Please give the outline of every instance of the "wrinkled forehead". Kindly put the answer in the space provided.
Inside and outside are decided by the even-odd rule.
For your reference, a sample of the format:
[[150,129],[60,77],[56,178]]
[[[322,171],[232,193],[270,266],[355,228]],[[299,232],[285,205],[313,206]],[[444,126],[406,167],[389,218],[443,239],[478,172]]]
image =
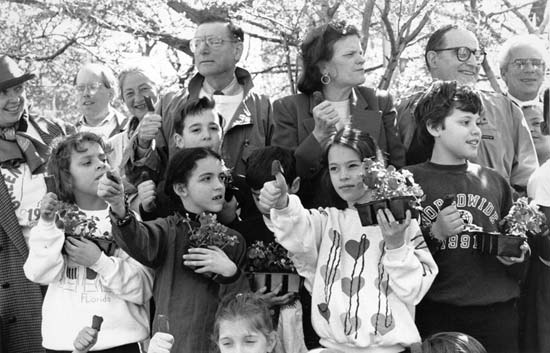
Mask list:
[[98,69],[93,68],[89,67],[85,67],[80,70],[79,71],[77,75],[76,80],[77,83],[98,82],[104,82],[104,79],[100,70]]
[[445,33],[443,40],[443,45],[445,48],[456,47],[466,47],[472,49],[479,49],[479,43],[475,35],[470,31],[465,29],[459,28],[455,28],[457,29],[452,29]]
[[219,22],[213,22],[211,23],[206,23],[199,25],[195,33],[195,37],[219,36],[224,38],[231,37],[231,34],[227,23]]
[[543,108],[538,106],[530,106],[522,109],[524,116],[526,120],[535,120],[535,121],[540,119],[542,122],[543,118]]

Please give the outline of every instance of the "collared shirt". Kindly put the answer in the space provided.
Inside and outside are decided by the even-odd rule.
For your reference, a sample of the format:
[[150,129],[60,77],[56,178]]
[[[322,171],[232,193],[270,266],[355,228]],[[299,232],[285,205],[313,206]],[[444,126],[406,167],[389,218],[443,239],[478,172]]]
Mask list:
[[534,99],[533,100],[523,101],[515,97],[511,94],[508,92],[507,94],[510,99],[517,104],[521,108],[529,106],[540,106],[542,103],[538,96]]
[[107,116],[98,124],[94,126],[90,126],[86,121],[85,117],[83,115],[74,127],[80,132],[91,132],[103,137],[105,139],[109,138],[123,130],[126,120],[122,115],[117,113],[113,108],[109,108],[109,112]]
[[[227,86],[220,90],[223,94],[224,95],[228,95],[230,96],[238,94],[243,92],[243,87],[239,84],[235,75],[234,75],[232,80]],[[204,91],[205,95],[203,96],[207,96],[211,97],[214,95],[215,89],[208,83],[206,79],[204,79],[202,87],[202,91]]]
[[237,109],[242,102],[244,97],[244,89],[238,82],[235,75],[233,79],[226,87],[221,90],[222,94],[218,94],[214,95],[214,89],[205,79],[198,97],[207,97],[213,99],[216,104],[216,110],[221,114],[224,119],[224,124],[223,128],[225,132],[228,129]]

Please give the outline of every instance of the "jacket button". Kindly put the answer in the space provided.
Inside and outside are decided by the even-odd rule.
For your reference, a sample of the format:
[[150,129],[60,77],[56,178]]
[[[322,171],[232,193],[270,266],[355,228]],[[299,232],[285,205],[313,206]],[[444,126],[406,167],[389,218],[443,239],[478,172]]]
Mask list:
[[7,283],[4,283],[0,286],[4,289],[6,289],[10,287],[10,283],[6,282]]

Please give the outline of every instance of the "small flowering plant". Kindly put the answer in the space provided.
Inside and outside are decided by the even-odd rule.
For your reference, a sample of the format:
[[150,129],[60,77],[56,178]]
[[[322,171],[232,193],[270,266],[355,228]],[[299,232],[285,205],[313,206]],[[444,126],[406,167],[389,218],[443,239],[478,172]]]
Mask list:
[[498,223],[503,234],[511,236],[527,238],[529,236],[542,235],[547,236],[549,232],[546,223],[546,218],[544,214],[540,212],[537,205],[532,202],[531,204],[526,197],[522,197],[514,202],[507,215]]
[[[196,228],[191,227],[192,229],[190,237],[190,241],[191,247],[197,248],[211,246],[216,246],[222,249],[228,246],[232,246],[238,243],[237,236],[228,234],[228,228],[218,222],[215,214],[203,212],[198,219],[200,226]],[[189,222],[188,216],[185,221]]]
[[379,159],[367,158],[363,162],[363,182],[368,188],[374,192],[375,199],[389,199],[397,197],[410,196],[420,201],[424,194],[422,188],[415,182],[412,174],[407,170],[398,171],[394,166],[385,167],[384,162]]
[[276,242],[270,242],[266,245],[263,241],[256,241],[247,249],[247,254],[249,265],[248,272],[269,272],[292,273],[296,273],[296,270],[288,255],[286,249]]
[[75,237],[88,239],[95,243],[106,255],[111,256],[113,255],[116,248],[116,244],[112,235],[110,232],[106,231],[101,234],[98,231],[98,226],[99,218],[95,216],[87,216],[77,205],[70,203],[62,202],[56,213],[55,222],[56,226],[64,231],[66,237]]

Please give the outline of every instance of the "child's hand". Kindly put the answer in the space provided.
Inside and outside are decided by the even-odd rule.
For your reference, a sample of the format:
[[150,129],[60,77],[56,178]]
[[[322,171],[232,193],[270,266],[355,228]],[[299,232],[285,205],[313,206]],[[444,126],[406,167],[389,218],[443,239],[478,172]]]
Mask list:
[[288,187],[284,178],[281,172],[277,172],[275,176],[276,180],[272,181],[266,182],[260,192],[259,200],[258,204],[258,208],[262,214],[269,214],[272,208],[278,209],[282,209],[288,206]]
[[174,342],[174,337],[170,334],[161,332],[157,332],[152,337],[149,344],[148,353],[170,353]]
[[98,246],[91,241],[85,238],[67,237],[64,246],[68,256],[70,260],[77,264],[87,267],[90,267],[97,262],[101,255],[101,251]]
[[380,229],[381,227],[381,232],[384,239],[386,248],[390,250],[399,248],[404,245],[405,239],[405,233],[407,228],[410,224],[411,220],[411,214],[409,210],[406,211],[406,216],[405,220],[401,223],[397,222],[389,209],[385,208],[386,209],[379,209],[377,213],[377,218]]
[[86,353],[96,344],[98,336],[98,330],[88,327],[84,327],[78,334],[73,343],[75,350],[73,353]]
[[51,192],[47,192],[44,196],[41,201],[40,206],[41,217],[44,221],[51,222],[54,220],[56,212],[59,206],[59,202],[56,194]]
[[113,213],[120,218],[123,218],[126,214],[126,210],[124,198],[124,188],[121,179],[120,175],[116,172],[111,172],[111,175],[114,175],[115,181],[108,177],[106,172],[100,179],[98,185],[97,195],[109,204]]
[[156,207],[155,203],[156,197],[156,187],[155,183],[151,180],[145,180],[139,184],[137,188],[138,190],[138,195],[142,208],[147,212],[153,211]]
[[515,264],[524,262],[526,254],[530,252],[530,248],[528,244],[525,242],[520,246],[522,253],[520,257],[496,256],[498,260],[505,265],[509,266]]
[[183,255],[184,265],[189,266],[197,266],[200,267],[194,271],[197,273],[211,272],[227,277],[231,277],[237,273],[237,266],[219,247],[213,246],[209,246],[209,248],[189,248],[189,254]]
[[264,293],[267,289],[265,286],[259,289],[254,293],[257,295],[271,308],[272,307],[286,305],[292,302],[296,296],[296,293],[292,292],[289,292],[281,296],[276,295],[282,290],[282,283],[281,283],[270,292]]
[[223,207],[221,211],[217,213],[217,217],[220,223],[225,224],[229,224],[234,221],[237,216],[237,210],[239,206],[239,204],[235,196],[232,196],[231,200],[229,201],[224,201]]
[[432,225],[432,234],[438,239],[444,241],[449,237],[461,233],[464,229],[464,223],[455,205],[451,205],[441,210],[437,217],[436,221]]

